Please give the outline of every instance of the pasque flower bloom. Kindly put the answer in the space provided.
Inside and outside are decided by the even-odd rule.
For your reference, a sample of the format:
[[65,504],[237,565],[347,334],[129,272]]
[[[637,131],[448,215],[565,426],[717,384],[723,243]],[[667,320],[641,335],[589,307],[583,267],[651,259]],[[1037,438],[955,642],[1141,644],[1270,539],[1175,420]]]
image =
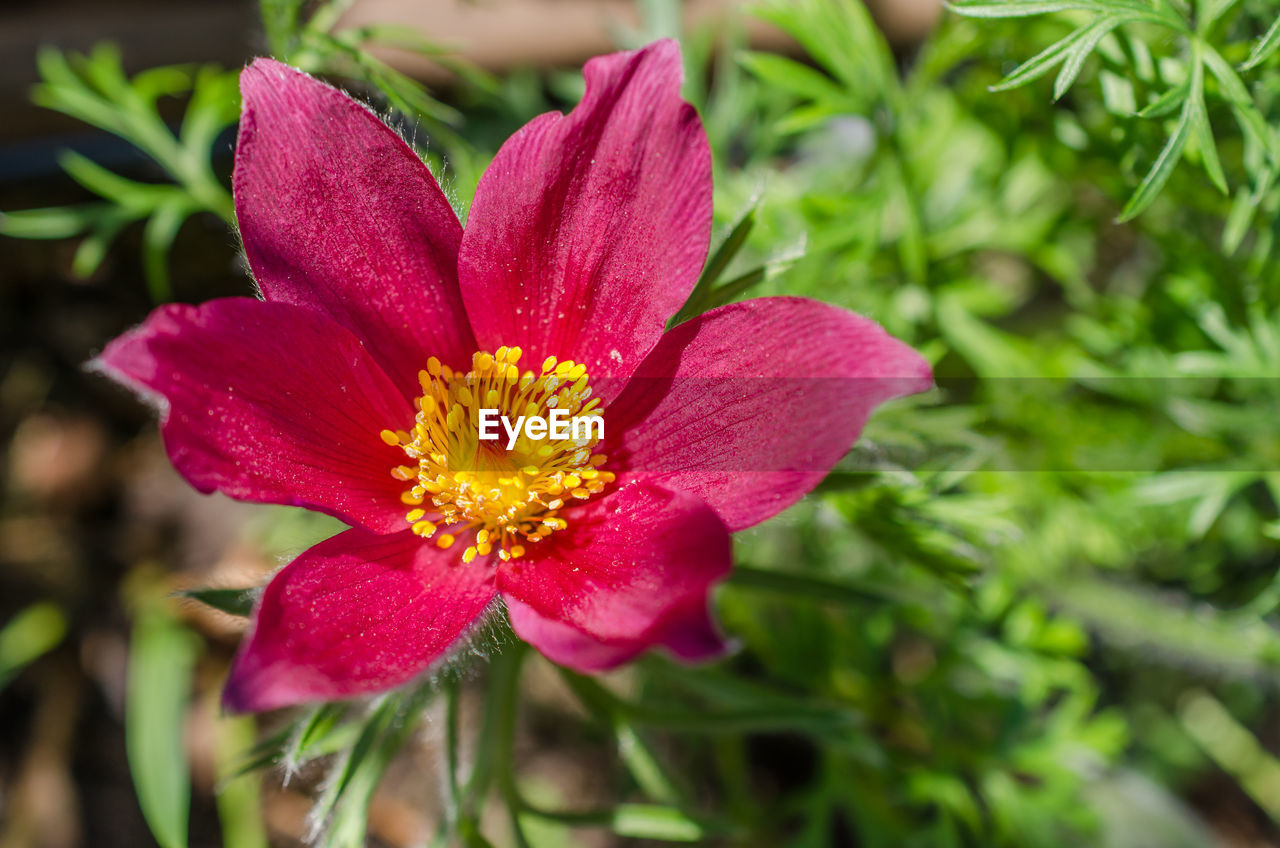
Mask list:
[[[359,102],[283,64],[257,59],[242,74],[244,105],[234,168],[234,196],[244,250],[262,296],[160,307],[141,326],[110,343],[96,362],[105,373],[160,402],[164,442],[174,464],[194,487],[248,500],[304,506],[340,517],[352,527],[298,556],[266,586],[223,696],[231,710],[258,710],[385,689],[402,683],[440,661],[501,595],[515,632],[553,660],[584,671],[611,668],[656,645],[687,661],[714,657],[725,649],[708,612],[708,589],[731,569],[730,532],[756,524],[798,500],[846,452],[877,403],[931,385],[928,364],[871,321],[825,304],[797,298],[764,298],[726,306],[664,331],[691,291],[707,255],[712,205],[710,150],[697,113],[678,96],[682,75],[677,47],[670,41],[589,61],[584,99],[570,114],[542,114],[506,141],[478,185],[465,231],[428,169],[403,140]],[[551,407],[605,417],[605,439],[478,444],[475,418],[482,407],[544,416]]]

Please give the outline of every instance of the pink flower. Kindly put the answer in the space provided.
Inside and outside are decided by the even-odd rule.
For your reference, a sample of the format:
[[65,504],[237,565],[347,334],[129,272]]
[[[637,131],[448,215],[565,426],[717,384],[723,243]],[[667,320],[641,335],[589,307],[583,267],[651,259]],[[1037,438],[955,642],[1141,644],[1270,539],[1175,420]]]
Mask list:
[[[714,657],[725,649],[708,612],[708,591],[731,567],[730,533],[775,515],[809,491],[850,447],[877,403],[931,386],[928,364],[869,320],[808,299],[768,298],[724,306],[664,333],[665,324],[687,299],[707,255],[712,210],[711,155],[698,115],[680,98],[681,62],[674,42],[593,59],[585,66],[586,95],[572,113],[540,115],[506,142],[478,186],[465,232],[427,168],[407,145],[362,104],[287,66],[262,58],[246,68],[233,189],[244,248],[262,296],[161,307],[140,327],[111,342],[96,362],[108,375],[160,401],[165,445],[176,467],[194,487],[252,501],[298,505],[336,515],[353,527],[303,553],[273,578],[258,605],[223,696],[231,710],[259,710],[386,689],[403,683],[441,659],[501,595],[516,633],[555,661],[586,671],[611,668],[656,645],[689,662]],[[544,414],[552,406],[606,418],[606,440],[477,443],[478,408]]]

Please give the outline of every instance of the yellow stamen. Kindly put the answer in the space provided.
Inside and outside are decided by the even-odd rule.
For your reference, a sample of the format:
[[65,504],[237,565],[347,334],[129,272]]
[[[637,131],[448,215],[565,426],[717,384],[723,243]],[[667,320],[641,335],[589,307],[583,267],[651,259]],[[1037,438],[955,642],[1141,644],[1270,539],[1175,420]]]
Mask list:
[[[593,396],[585,366],[547,356],[538,372],[518,370],[522,349],[503,346],[494,352],[478,351],[472,356],[468,373],[455,372],[432,356],[418,375],[423,394],[415,400],[416,416],[411,431],[385,429],[378,434],[387,445],[400,447],[411,462],[391,469],[393,478],[412,485],[400,498],[411,509],[405,515],[414,532],[445,550],[454,544],[460,531],[474,532],[474,540],[460,557],[465,564],[495,552],[504,562],[525,555],[524,542],[535,542],[569,525],[559,513],[570,496],[576,502],[599,495],[615,476],[598,469],[608,461],[604,455],[591,453],[598,439],[533,439],[522,433],[508,452],[506,434],[496,442],[479,440],[479,409],[498,409],[500,416],[549,416],[552,409],[564,410],[571,418],[601,416],[601,399]],[[442,526],[453,532],[438,533]]]

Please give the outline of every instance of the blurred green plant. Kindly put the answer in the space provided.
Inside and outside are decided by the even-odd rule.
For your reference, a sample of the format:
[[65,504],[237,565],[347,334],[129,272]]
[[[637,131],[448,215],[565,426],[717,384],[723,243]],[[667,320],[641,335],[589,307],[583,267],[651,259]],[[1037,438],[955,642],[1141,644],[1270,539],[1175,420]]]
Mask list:
[[472,64],[456,58],[450,50],[425,38],[422,33],[409,27],[382,25],[340,28],[341,17],[353,4],[353,0],[328,0],[312,7],[305,0],[261,0],[260,5],[268,45],[272,56],[311,73],[346,78],[372,87],[406,118],[421,125],[429,139],[442,147],[451,160],[467,159],[473,148],[457,131],[464,123],[462,111],[434,97],[427,87],[378,58],[373,51],[387,48],[423,57],[468,85],[470,93],[495,94],[499,85],[494,77]]
[[[814,295],[873,316],[935,361],[940,390],[882,410],[842,466],[802,505],[737,540],[738,569],[718,596],[719,614],[742,651],[721,665],[693,670],[652,657],[618,680],[553,671],[576,704],[574,730],[613,752],[610,805],[579,809],[523,772],[515,752],[521,716],[541,708],[521,702],[521,674],[543,661],[521,647],[499,618],[471,646],[491,658],[479,681],[462,673],[471,653],[422,684],[362,703],[321,705],[292,716],[247,749],[231,773],[328,767],[311,819],[315,839],[328,848],[363,846],[372,793],[428,714],[438,726],[445,800],[437,844],[491,845],[496,803],[512,845],[563,845],[571,828],[602,828],[619,836],[709,844],[919,846],[1207,846],[1212,836],[1178,794],[1217,768],[1275,820],[1274,759],[1252,729],[1274,721],[1280,662],[1280,379],[1280,269],[1272,259],[1280,228],[1277,128],[1280,112],[1280,21],[1270,0],[1017,0],[962,3],[910,57],[896,56],[858,0],[771,0],[754,13],[793,36],[802,57],[746,50],[746,21],[681,33],[679,3],[647,0],[630,44],[669,34],[682,37],[690,98],[701,110],[716,157],[716,247],[678,321],[749,293]],[[157,218],[163,196],[230,217],[205,145],[234,119],[234,75],[194,69],[126,80],[109,52],[45,63],[67,110],[133,141],[163,167],[172,182],[123,188],[73,156],[68,171],[108,201],[69,219],[67,209],[5,215],[35,235],[90,234],[80,249],[94,265],[124,222]],[[445,103],[368,52],[392,43],[452,62],[420,36],[378,28],[337,30],[344,4],[264,0],[263,15],[271,51],[305,68],[370,85],[439,147],[430,160],[464,211],[481,168],[508,130],[536,111],[573,102],[579,81],[513,72],[498,80],[455,66],[465,84]],[[184,644],[176,621],[138,618],[129,725],[167,728],[191,678],[155,672],[191,657],[146,647],[153,631]],[[148,817],[162,845],[182,844],[181,761],[142,750],[133,757]],[[218,114],[192,93],[197,133],[172,132],[153,112],[159,93],[196,92],[202,74],[229,93]],[[334,527],[281,510],[264,545],[282,555]],[[249,612],[251,590],[188,591],[187,596],[236,616]],[[459,712],[468,687],[484,688],[474,751]]]
[[[81,238],[70,268],[81,279],[94,275],[123,229],[136,222],[145,222],[142,244],[143,271],[153,303],[173,299],[168,257],[183,222],[196,213],[212,213],[234,228],[234,208],[223,172],[228,160],[216,147],[239,116],[238,70],[226,71],[214,65],[181,65],[149,69],[129,78],[117,47],[101,43],[86,55],[44,47],[37,56],[41,80],[32,93],[33,102],[120,137],[134,146],[162,171],[164,182],[144,182],[124,177],[69,149],[59,156],[60,165],[75,182],[102,198],[102,202],[0,213],[0,235],[28,239]],[[455,77],[472,100],[493,99],[496,79],[407,28],[375,26],[339,29],[340,16],[351,4],[346,0],[332,0],[311,8],[301,0],[264,0],[261,10],[272,55],[310,72],[350,80],[379,92],[403,119],[426,130],[426,137],[439,145],[431,163],[439,170],[446,159],[464,184],[473,187],[487,159],[456,131],[462,122],[462,113],[432,96],[425,86],[376,58],[370,50],[388,48],[425,57]],[[175,128],[166,120],[163,99],[185,98],[183,117]]]
[[130,770],[144,816],[161,848],[186,848],[188,842],[188,822],[190,799],[190,768],[186,753],[185,728],[200,640],[172,615],[163,599],[148,596],[135,612],[130,648],[126,717],[126,740]]
[[[53,48],[42,48],[38,58],[41,81],[31,96],[37,104],[75,118],[128,141],[160,167],[170,182],[148,183],[125,178],[70,150],[59,156],[64,170],[80,185],[103,199],[100,203],[0,213],[0,235],[21,238],[60,239],[84,235],[72,264],[73,273],[84,278],[96,272],[117,236],[130,223],[144,220],[143,256],[147,285],[154,301],[162,302],[171,298],[167,255],[185,219],[198,212],[211,212],[230,224],[235,222],[231,196],[213,171],[213,147],[222,132],[234,123],[238,115],[237,72],[225,72],[213,65],[162,67],[127,78],[117,49],[104,43],[86,55],[65,54]],[[188,96],[184,118],[175,133],[158,111],[160,97]]]
[[[1109,71],[1102,77],[1107,106],[1118,114],[1164,122],[1176,114],[1169,137],[1118,216],[1124,222],[1144,212],[1155,199],[1182,158],[1197,159],[1213,184],[1224,196],[1230,192],[1206,102],[1207,79],[1216,82],[1216,96],[1229,108],[1242,134],[1248,180],[1237,193],[1236,202],[1223,235],[1223,248],[1231,253],[1238,248],[1246,228],[1264,198],[1273,191],[1280,168],[1280,139],[1240,74],[1261,66],[1280,44],[1274,9],[1267,4],[1240,3],[1236,0],[1198,0],[1193,4],[1131,0],[962,0],[951,6],[957,13],[976,18],[1019,18],[1068,12],[1081,20],[1069,33],[1009,73],[993,90],[1003,91],[1025,85],[1057,69],[1052,98],[1061,99],[1073,85],[1091,56],[1098,52]],[[1272,24],[1269,30],[1252,44],[1240,38],[1241,29],[1230,26],[1234,15]],[[1248,55],[1238,70],[1227,57]],[[1166,55],[1153,55],[1151,44],[1164,49]],[[1174,38],[1161,38],[1160,30]]]
[[22,669],[61,643],[66,634],[67,622],[65,612],[52,603],[42,602],[24,608],[0,628],[0,691],[4,688]]

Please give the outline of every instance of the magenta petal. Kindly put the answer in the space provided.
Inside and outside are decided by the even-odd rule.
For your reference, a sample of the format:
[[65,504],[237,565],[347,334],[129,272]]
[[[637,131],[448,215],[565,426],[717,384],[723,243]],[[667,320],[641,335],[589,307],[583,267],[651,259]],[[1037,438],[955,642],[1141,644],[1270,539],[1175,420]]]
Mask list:
[[606,643],[591,637],[569,624],[540,615],[530,607],[511,597],[505,599],[510,622],[517,636],[535,647],[550,660],[582,672],[606,671],[621,665],[655,644],[661,645],[678,658],[687,662],[702,662],[722,657],[729,649],[713,622],[704,602],[676,610],[664,619],[661,627],[655,629],[652,641],[628,640]]
[[564,512],[569,527],[529,546],[525,556],[499,566],[498,588],[514,613],[513,621],[518,633],[555,660],[577,668],[592,670],[617,664],[651,645],[665,645],[681,656],[699,660],[724,648],[707,615],[707,595],[713,583],[726,575],[731,566],[729,534],[714,512],[695,497],[645,484],[625,485],[597,500]]
[[335,699],[383,690],[402,684],[435,664],[476,623],[494,596],[492,569],[480,561],[462,565],[458,550],[444,550],[408,531],[383,537],[351,529],[309,549],[273,578],[255,611],[250,633],[240,647],[223,695],[224,706],[236,712],[261,711],[311,701]]
[[627,376],[659,338],[667,321],[685,301],[706,259],[712,208],[711,160],[708,142],[695,110],[679,97],[682,71],[677,44],[664,40],[642,50],[597,57],[585,65],[586,94],[571,114],[548,113],[533,120],[505,143],[479,183],[461,248],[459,272],[466,308],[481,348],[520,344],[535,364],[550,355],[583,363],[593,378]]
[[416,376],[431,354],[454,366],[466,364],[475,347],[457,285],[457,255],[463,229],[430,172],[411,148],[370,110],[339,91],[279,62],[258,58],[240,75],[244,104],[235,161],[234,184],[236,211],[246,255],[265,299],[311,307],[324,312],[363,338],[389,375],[411,397],[418,394]]
[[142,325],[111,342],[93,365],[128,386],[160,401],[164,442],[175,467],[201,492],[219,491],[237,499],[307,506],[379,532],[399,531],[406,526],[399,495],[404,486],[389,475],[404,459],[403,453],[380,440],[380,430],[409,426],[414,411],[352,333],[317,312],[283,304],[229,297],[199,306],[171,305],[156,309]]
[[791,505],[816,485],[853,444],[874,407],[888,399],[927,390],[933,384],[929,364],[911,348],[891,337],[873,321],[836,307],[800,298],[763,298],[727,305],[680,325],[667,334],[637,370],[621,397],[610,408],[607,454],[630,474],[696,495],[712,506],[732,532],[754,525]]
[[513,631],[519,638],[532,645],[551,661],[584,672],[606,671],[623,664],[643,651],[647,647],[644,642],[626,641],[616,644],[604,643],[561,621],[542,616],[527,605],[513,598],[504,598]]

